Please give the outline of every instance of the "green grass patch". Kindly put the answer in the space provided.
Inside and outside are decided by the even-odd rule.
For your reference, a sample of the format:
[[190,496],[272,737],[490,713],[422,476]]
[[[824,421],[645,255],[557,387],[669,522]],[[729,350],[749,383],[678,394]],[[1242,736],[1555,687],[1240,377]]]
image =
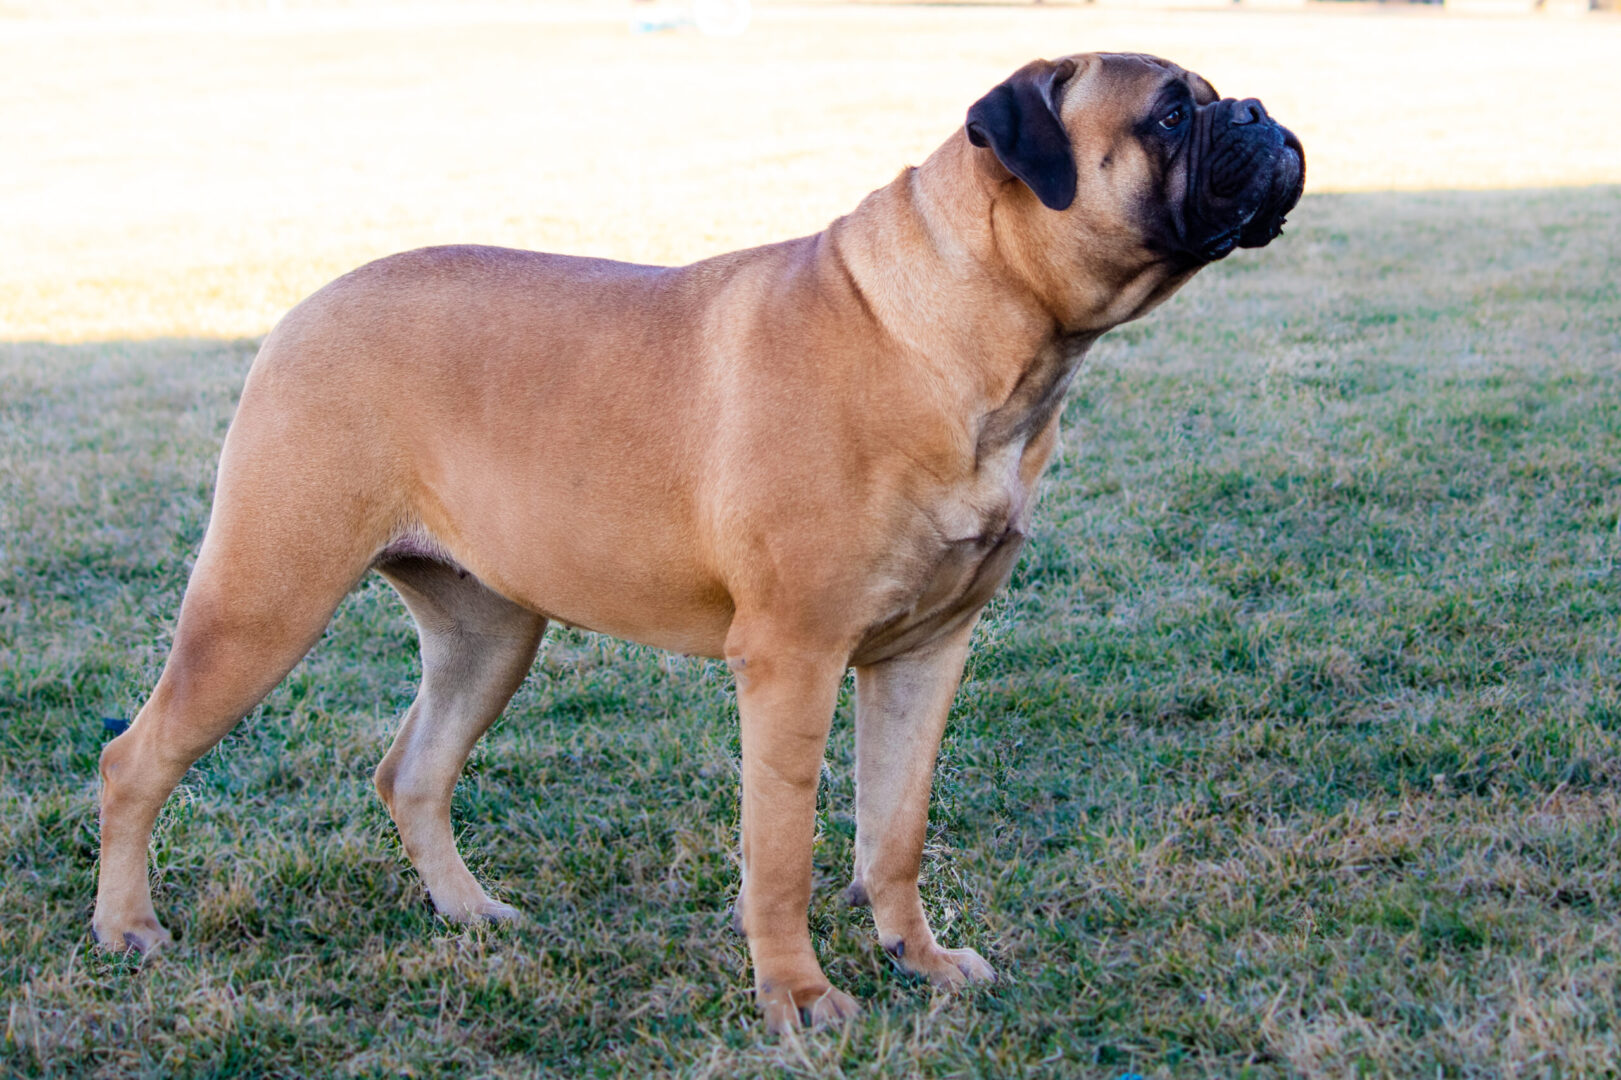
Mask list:
[[725,670],[580,633],[554,633],[534,673],[472,759],[454,806],[472,868],[529,920],[497,931],[451,928],[428,907],[368,778],[419,675],[408,618],[384,584],[371,579],[344,604],[317,650],[183,783],[154,837],[155,902],[182,944],[147,964],[90,950],[101,716],[130,716],[154,681],[209,503],[214,458],[255,342],[212,340],[0,345],[0,1075],[32,1076],[1027,1075],[1596,1075],[1621,1071],[1621,644],[1621,280],[1612,238],[1621,234],[1621,189],[1309,197],[1282,243],[1212,268],[1158,314],[1103,339],[1076,385],[1027,556],[984,622],[939,763],[925,889],[943,939],[980,948],[1006,978],[992,990],[950,1000],[891,972],[864,914],[841,905],[853,844],[850,703],[840,706],[825,781],[811,925],[830,976],[867,1006],[848,1031],[768,1043],[754,1020],[744,946],[725,926],[736,884],[737,733]]

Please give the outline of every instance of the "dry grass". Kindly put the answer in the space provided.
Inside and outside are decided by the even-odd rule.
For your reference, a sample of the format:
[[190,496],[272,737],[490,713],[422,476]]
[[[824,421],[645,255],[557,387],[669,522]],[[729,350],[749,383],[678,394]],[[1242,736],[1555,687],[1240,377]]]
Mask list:
[[[348,12],[109,24],[0,18],[0,253],[0,1075],[49,1076],[1099,1076],[1583,1076],[1621,1073],[1621,746],[1621,412],[1621,186],[1621,157],[1610,83],[1621,22],[1459,19],[1424,12],[1174,13],[980,7],[765,7],[740,42],[627,34],[619,21],[564,3],[496,15]],[[723,670],[584,635],[559,633],[459,787],[455,808],[475,870],[531,918],[498,933],[448,928],[427,908],[367,780],[417,676],[407,619],[377,580],[355,593],[311,658],[182,786],[154,840],[156,901],[183,945],[146,966],[88,950],[99,716],[129,714],[153,681],[208,505],[213,459],[258,335],[298,296],[364,258],[421,242],[481,240],[668,262],[816,228],[941,139],[979,92],[1029,55],[1092,47],[1152,49],[1264,100],[1306,139],[1313,187],[1283,242],[1214,267],[1159,314],[1105,338],[1073,393],[1033,546],[985,623],[943,754],[926,870],[933,913],[949,943],[974,943],[1009,977],[993,992],[948,1000],[893,975],[863,916],[837,902],[852,845],[848,702],[830,748],[812,924],[830,974],[868,1007],[849,1031],[782,1045],[757,1038],[742,944],[725,930],[736,822],[736,723]]]

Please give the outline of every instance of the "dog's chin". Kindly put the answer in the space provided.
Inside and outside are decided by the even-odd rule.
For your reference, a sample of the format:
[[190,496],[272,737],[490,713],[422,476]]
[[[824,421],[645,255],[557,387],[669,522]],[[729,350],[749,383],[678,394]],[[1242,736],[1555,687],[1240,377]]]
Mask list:
[[1273,168],[1270,189],[1259,211],[1241,228],[1236,242],[1238,247],[1255,248],[1264,246],[1281,234],[1288,213],[1296,206],[1303,192],[1304,172],[1304,159],[1300,145],[1293,135],[1285,131],[1286,145],[1278,154]]
[[1207,263],[1221,260],[1238,248],[1257,248],[1265,246],[1281,234],[1287,215],[1299,201],[1303,186],[1303,160],[1297,152],[1287,148],[1279,152],[1277,161],[1265,189],[1247,200],[1248,204],[1230,210],[1221,226],[1211,230],[1191,249],[1198,260]]

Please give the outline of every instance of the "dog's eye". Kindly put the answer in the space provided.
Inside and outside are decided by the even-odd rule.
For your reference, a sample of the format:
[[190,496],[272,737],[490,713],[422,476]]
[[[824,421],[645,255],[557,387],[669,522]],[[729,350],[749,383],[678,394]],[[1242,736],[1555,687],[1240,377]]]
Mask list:
[[1166,130],[1171,130],[1177,127],[1183,122],[1185,115],[1183,108],[1179,106],[1173,109],[1158,121],[1159,125]]

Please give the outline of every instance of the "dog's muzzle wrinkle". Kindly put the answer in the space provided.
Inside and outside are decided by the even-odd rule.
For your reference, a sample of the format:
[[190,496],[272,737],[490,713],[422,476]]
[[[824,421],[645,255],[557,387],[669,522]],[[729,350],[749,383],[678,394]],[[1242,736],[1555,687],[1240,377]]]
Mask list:
[[1200,109],[1193,182],[1190,186],[1187,212],[1188,246],[1204,261],[1220,260],[1237,247],[1262,247],[1280,234],[1287,213],[1296,205],[1303,191],[1305,153],[1295,134],[1275,122],[1257,99],[1225,99]]

